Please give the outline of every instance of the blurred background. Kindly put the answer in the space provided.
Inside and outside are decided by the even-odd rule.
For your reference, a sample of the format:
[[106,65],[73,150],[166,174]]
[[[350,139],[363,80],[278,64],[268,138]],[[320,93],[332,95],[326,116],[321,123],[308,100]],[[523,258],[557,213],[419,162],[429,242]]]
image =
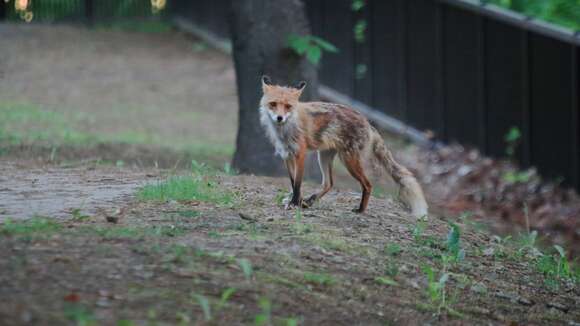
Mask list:
[[[292,83],[301,78],[309,80],[314,90],[310,97],[349,104],[365,113],[384,133],[402,161],[418,173],[436,209],[455,214],[470,212],[508,227],[516,226],[540,229],[559,242],[580,240],[580,205],[576,191],[580,186],[580,35],[580,0],[313,0],[278,2],[279,10],[263,1],[195,0],[0,0],[0,151],[2,155],[56,161],[96,159],[118,165],[153,166],[169,168],[187,167],[193,158],[220,167],[231,164],[243,173],[281,174],[280,166],[254,118],[259,96],[259,75],[270,72],[281,83]],[[397,195],[388,183],[382,183],[376,194]],[[346,187],[358,189],[341,170]],[[286,71],[271,71],[273,63],[282,63]],[[267,34],[255,22],[266,21]],[[267,53],[263,58],[250,51]]]

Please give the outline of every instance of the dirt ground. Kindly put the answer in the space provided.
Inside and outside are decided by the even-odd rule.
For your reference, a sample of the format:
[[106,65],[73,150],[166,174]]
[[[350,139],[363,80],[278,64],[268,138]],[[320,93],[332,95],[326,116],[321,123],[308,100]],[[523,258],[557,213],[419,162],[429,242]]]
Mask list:
[[[266,318],[263,324],[286,325],[292,322],[305,325],[519,324],[534,325],[577,323],[580,319],[580,290],[574,283],[558,282],[557,288],[546,285],[544,277],[534,269],[530,259],[521,257],[486,233],[478,231],[465,221],[459,221],[464,261],[444,264],[442,257],[446,254],[445,239],[449,229],[448,221],[433,218],[423,231],[417,229],[417,224],[395,201],[373,198],[367,213],[360,216],[349,211],[358,204],[358,193],[333,191],[314,208],[301,213],[283,210],[276,197],[286,186],[285,180],[247,176],[218,177],[219,188],[235,193],[236,203],[226,206],[202,202],[145,202],[127,198],[110,206],[110,210],[58,223],[56,229],[15,231],[6,226],[0,238],[0,250],[5,254],[0,261],[0,319],[3,325],[84,323],[113,324],[261,324],[255,320]],[[446,272],[446,304],[430,299],[426,266],[432,266],[437,281]],[[235,291],[225,302],[221,299],[226,291]],[[211,311],[204,315],[204,299]],[[307,193],[314,191],[315,186],[307,185]]]
[[[551,276],[540,265],[533,246],[494,236],[470,219],[432,217],[428,223],[417,222],[394,199],[372,197],[367,214],[351,214],[359,195],[349,183],[342,183],[313,208],[299,212],[283,210],[280,202],[288,183],[286,179],[221,175],[207,178],[219,191],[232,194],[234,201],[229,204],[199,201],[144,201],[134,194],[142,185],[163,182],[168,175],[185,174],[192,160],[206,160],[219,168],[232,154],[236,125],[234,77],[229,58],[207,48],[204,44],[176,32],[147,34],[105,29],[96,30],[67,26],[0,25],[0,126],[0,244],[0,325],[59,325],[63,324],[142,325],[198,324],[205,325],[345,325],[516,324],[535,325],[580,323],[580,289],[575,281]],[[456,237],[461,251],[453,253],[449,238]],[[318,187],[307,182],[306,194]],[[453,223],[460,233],[450,236]]]

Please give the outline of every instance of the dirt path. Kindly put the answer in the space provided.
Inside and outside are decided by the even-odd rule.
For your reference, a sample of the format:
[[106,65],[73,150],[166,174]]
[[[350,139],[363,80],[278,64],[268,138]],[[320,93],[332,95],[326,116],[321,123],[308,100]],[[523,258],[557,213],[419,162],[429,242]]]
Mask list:
[[85,166],[65,168],[47,165],[26,164],[22,161],[14,162],[0,159],[0,223],[7,218],[16,219],[28,218],[38,216],[56,218],[71,217],[73,212],[78,209],[83,214],[94,214],[101,210],[111,211],[132,196],[138,187],[142,186],[149,181],[151,177],[157,176],[159,172],[153,171],[136,170],[106,166]]

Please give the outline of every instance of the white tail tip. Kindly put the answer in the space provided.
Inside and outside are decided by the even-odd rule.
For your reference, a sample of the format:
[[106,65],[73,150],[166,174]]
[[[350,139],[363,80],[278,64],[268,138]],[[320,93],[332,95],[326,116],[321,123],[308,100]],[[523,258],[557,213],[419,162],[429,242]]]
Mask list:
[[420,186],[414,177],[405,177],[400,180],[401,186],[400,197],[403,202],[408,205],[414,217],[423,220],[428,220],[428,206],[424,197],[424,195]]

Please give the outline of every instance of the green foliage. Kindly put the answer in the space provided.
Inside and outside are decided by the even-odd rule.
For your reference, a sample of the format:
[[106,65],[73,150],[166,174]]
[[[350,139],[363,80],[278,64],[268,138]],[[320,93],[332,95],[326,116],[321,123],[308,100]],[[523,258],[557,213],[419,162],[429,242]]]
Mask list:
[[[506,144],[506,154],[511,160],[515,160],[515,154],[518,147],[521,141],[522,134],[519,128],[514,126],[508,131],[504,137],[504,140]],[[502,175],[502,179],[509,184],[522,183],[528,182],[532,174],[528,171],[507,171]]]
[[248,279],[248,282],[251,278],[253,274],[253,268],[251,263],[248,259],[242,258],[240,259],[238,259],[237,262],[241,269],[247,281]]
[[192,297],[202,310],[205,322],[213,321],[214,315],[220,314],[219,313],[225,306],[233,294],[235,293],[236,289],[231,287],[225,289],[221,294],[220,298],[214,305],[212,310],[212,304],[209,298],[203,295],[194,293],[193,292]]
[[576,282],[580,281],[580,274],[576,271],[574,269],[572,265],[568,260],[564,249],[558,245],[554,245],[555,253],[553,254],[546,254],[542,256],[537,260],[536,265],[537,269],[549,279],[562,281],[569,281]]
[[269,325],[271,324],[272,316],[272,305],[269,299],[265,298],[260,298],[258,304],[261,310],[259,314],[255,316],[255,319],[254,324],[257,326],[265,325]]
[[174,176],[154,184],[146,185],[138,191],[137,196],[140,200],[159,201],[168,201],[172,200],[181,201],[191,201],[193,200],[211,202],[219,205],[229,205],[234,203],[234,195],[228,191],[219,188],[213,177],[217,173],[204,164],[192,161],[192,176]]
[[541,252],[536,248],[537,244],[538,232],[534,230],[526,234],[522,235],[517,239],[519,243],[519,248],[517,252],[521,256],[525,254],[531,255],[532,257],[541,256]]
[[305,273],[304,275],[304,279],[306,282],[315,284],[321,286],[330,286],[334,284],[335,284],[336,280],[332,276],[328,274],[314,273]]
[[71,211],[72,219],[75,221],[82,221],[86,220],[90,218],[90,216],[82,214],[82,212],[80,208],[76,208]]
[[223,170],[224,174],[229,176],[233,176],[238,174],[237,172],[232,166],[229,162],[225,162],[224,165]]
[[355,66],[355,78],[358,79],[363,79],[365,76],[368,70],[368,66],[365,64],[360,63]]
[[367,26],[367,24],[366,20],[361,20],[357,21],[353,29],[354,34],[354,38],[357,43],[364,43]]
[[351,10],[356,12],[361,10],[365,7],[366,3],[365,0],[352,0],[351,6]]
[[504,141],[506,142],[506,153],[508,157],[513,158],[521,137],[521,132],[518,127],[513,126],[504,137]]
[[509,184],[524,183],[529,181],[530,179],[530,173],[527,171],[506,171],[502,176],[502,178],[505,182]]
[[396,256],[400,254],[402,250],[399,244],[394,243],[392,244],[387,244],[385,247],[385,253],[390,256]]
[[377,277],[375,278],[375,282],[381,285],[396,286],[398,286],[398,283],[394,280],[392,278],[385,276],[381,276],[383,277]]
[[422,242],[424,234],[425,231],[427,226],[427,222],[423,220],[418,220],[415,226],[412,230],[412,235],[415,242],[420,243]]
[[447,291],[447,283],[451,275],[444,270],[441,275],[437,276],[433,269],[429,266],[423,266],[422,269],[426,275],[427,279],[427,287],[426,292],[431,303],[435,307],[437,315],[440,315],[442,311],[444,311],[451,315],[458,317],[462,316],[460,313],[451,308],[449,300],[449,295]]
[[300,36],[293,34],[288,37],[288,47],[296,53],[301,56],[305,55],[308,61],[315,65],[318,65],[322,57],[324,51],[332,53],[338,52],[338,49],[334,45],[327,41],[319,37],[311,35]]
[[447,236],[446,248],[449,255],[452,261],[456,262],[460,262],[464,260],[465,256],[465,250],[461,248],[460,237],[461,239],[461,231],[459,226],[454,223],[450,223],[451,228],[450,229]]
[[278,189],[278,190],[274,199],[275,203],[279,206],[283,205],[284,201],[284,200],[288,194],[287,193],[286,191],[282,189]]
[[22,221],[14,221],[8,218],[4,223],[0,225],[0,234],[12,235],[21,236],[29,236],[35,234],[43,233],[43,234],[56,232],[62,228],[61,225],[49,219],[45,218],[36,217],[31,219]]
[[205,321],[211,321],[213,317],[212,315],[211,306],[208,298],[202,295],[198,294],[192,294],[193,297],[202,310],[204,317]]
[[302,222],[303,218],[301,209],[297,209],[295,212],[295,221],[292,227],[294,231],[295,232],[300,235],[302,235],[307,234],[312,232],[312,230],[311,226]]
[[88,308],[81,304],[77,303],[67,303],[64,308],[64,314],[67,319],[73,322],[78,326],[84,326],[95,325],[97,324],[94,316],[92,312]]
[[580,1],[576,0],[487,0],[487,2],[495,4],[521,13],[533,17],[576,30],[580,29]]
[[25,143],[38,142],[51,143],[66,143],[77,144],[89,142],[95,138],[71,127],[70,122],[71,118],[61,113],[41,109],[35,105],[18,103],[0,103],[0,142],[4,142],[13,145],[19,145]]
[[227,303],[236,290],[235,288],[228,288],[222,292],[220,299],[217,304],[217,310],[220,311]]

